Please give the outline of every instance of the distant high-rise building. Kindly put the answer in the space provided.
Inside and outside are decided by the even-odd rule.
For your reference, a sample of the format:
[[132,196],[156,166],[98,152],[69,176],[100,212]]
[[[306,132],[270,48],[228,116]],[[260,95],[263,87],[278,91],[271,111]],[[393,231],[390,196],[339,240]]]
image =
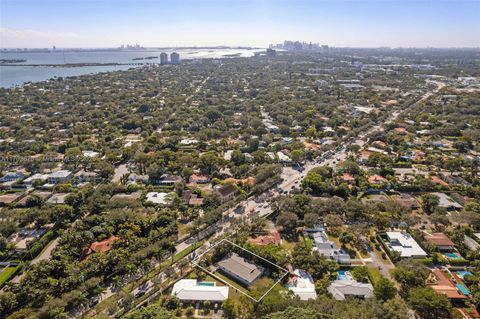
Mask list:
[[267,50],[266,48],[266,53],[267,57],[270,57],[271,58],[276,56],[276,50],[269,48]]
[[163,52],[160,55],[160,64],[162,64],[163,65],[168,63],[168,57],[167,53]]
[[174,52],[170,54],[170,62],[173,64],[178,64],[180,61],[180,55],[178,53]]

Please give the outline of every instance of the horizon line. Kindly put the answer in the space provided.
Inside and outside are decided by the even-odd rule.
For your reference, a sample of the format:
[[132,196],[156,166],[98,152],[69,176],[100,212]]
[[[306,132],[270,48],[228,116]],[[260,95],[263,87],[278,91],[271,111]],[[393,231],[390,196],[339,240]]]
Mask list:
[[[112,47],[114,46],[78,47],[56,47],[53,49],[53,46],[47,47],[0,47],[0,50],[40,50],[38,49],[47,50],[74,50],[103,49],[120,49],[126,51],[140,51],[143,49],[188,49],[193,48],[201,49],[205,48],[207,49],[211,48],[216,49],[224,48],[231,49],[268,49],[270,46],[262,47],[258,46],[240,45],[186,45],[182,46],[142,46],[138,49],[133,49],[121,48],[120,46]],[[341,49],[480,49],[480,46],[447,46],[443,47],[431,46],[426,46],[422,47],[418,46],[331,46],[327,45],[328,48]],[[275,49],[278,50],[292,52],[315,52],[315,50],[293,50]]]

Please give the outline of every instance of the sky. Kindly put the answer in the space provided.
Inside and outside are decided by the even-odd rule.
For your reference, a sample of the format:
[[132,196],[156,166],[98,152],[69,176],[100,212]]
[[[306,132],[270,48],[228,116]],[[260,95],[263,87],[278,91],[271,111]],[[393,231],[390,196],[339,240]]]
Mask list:
[[54,46],[58,48],[87,47],[117,47],[123,44],[138,44],[148,47],[171,46],[213,46],[218,45],[266,47],[271,43],[278,43],[287,40],[297,40],[341,47],[480,47],[480,0],[80,0],[0,0],[0,48],[33,48]]

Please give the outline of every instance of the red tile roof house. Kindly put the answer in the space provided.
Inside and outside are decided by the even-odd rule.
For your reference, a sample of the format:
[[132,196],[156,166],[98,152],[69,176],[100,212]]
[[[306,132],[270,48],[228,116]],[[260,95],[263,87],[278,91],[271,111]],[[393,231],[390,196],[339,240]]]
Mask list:
[[281,239],[280,234],[276,231],[268,235],[263,236],[259,236],[255,238],[251,239],[248,240],[248,242],[258,246],[262,246],[270,244],[275,244],[277,245],[281,243]]
[[406,134],[407,132],[405,128],[401,127],[398,127],[394,129],[394,131],[400,134]]
[[434,175],[431,176],[431,181],[436,184],[443,186],[448,186],[450,185],[438,177]]
[[210,177],[206,175],[202,175],[194,174],[190,176],[189,182],[193,184],[200,183],[209,183],[210,181]]
[[382,184],[388,182],[385,178],[379,175],[375,174],[368,177],[368,180],[369,184],[378,185],[378,184]]
[[355,182],[355,178],[351,175],[347,173],[343,173],[341,177],[339,178],[343,181],[348,183],[352,183]]
[[460,300],[467,299],[468,297],[460,293],[458,289],[454,283],[439,269],[434,269],[427,280],[427,285],[434,290],[439,294],[442,294],[446,296],[450,299]]
[[121,239],[120,238],[115,236],[111,236],[111,237],[102,241],[95,242],[90,245],[89,247],[84,250],[84,255],[89,255],[95,253],[103,253],[107,252],[111,250],[114,242],[115,242]]
[[425,236],[425,240],[433,244],[437,247],[442,251],[451,251],[455,249],[455,244],[443,233],[434,233],[429,236],[427,235]]

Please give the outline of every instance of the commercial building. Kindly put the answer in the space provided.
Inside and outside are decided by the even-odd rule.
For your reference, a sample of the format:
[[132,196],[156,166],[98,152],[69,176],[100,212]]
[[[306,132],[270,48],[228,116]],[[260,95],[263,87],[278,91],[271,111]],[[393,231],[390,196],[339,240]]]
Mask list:
[[160,54],[160,64],[164,65],[167,64],[168,64],[168,57],[167,53],[163,52],[161,53]]
[[178,53],[174,52],[170,54],[170,60],[171,64],[179,64],[180,62],[180,55]]
[[267,49],[266,50],[266,55],[267,57],[272,58],[276,56],[276,50],[269,48]]

